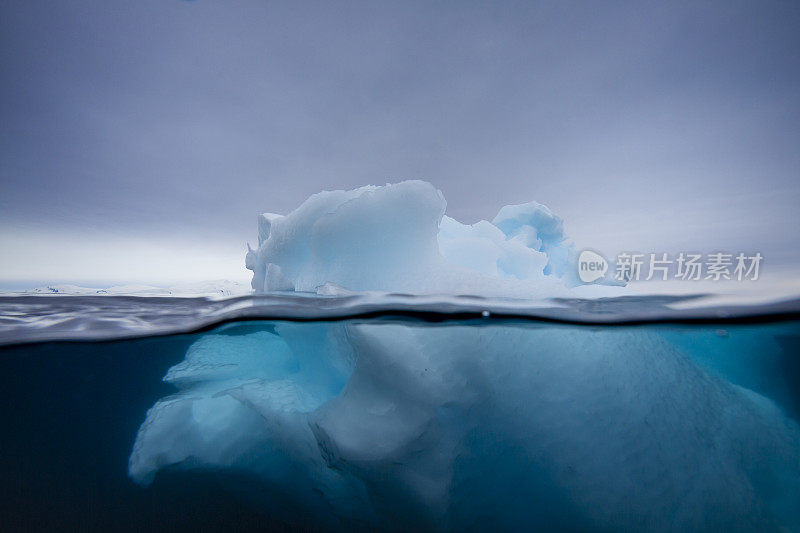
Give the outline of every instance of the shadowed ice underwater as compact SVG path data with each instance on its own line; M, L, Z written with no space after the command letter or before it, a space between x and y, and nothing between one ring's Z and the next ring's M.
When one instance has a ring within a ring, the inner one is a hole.
M164 379L179 391L158 401L147 413L130 456L129 475L145 485L164 467L226 469L254 474L264 485L258 505L291 524L330 528L516 529L537 526L559 529L704 529L765 530L800 525L797 503L800 490L800 429L797 422L798 390L789 388L778 370L781 353L778 341L798 343L798 323L734 327L723 334L714 328L652 326L602 327L526 323L472 324L423 324L358 321L322 323L242 323L203 336L191 345L183 361L169 369Z

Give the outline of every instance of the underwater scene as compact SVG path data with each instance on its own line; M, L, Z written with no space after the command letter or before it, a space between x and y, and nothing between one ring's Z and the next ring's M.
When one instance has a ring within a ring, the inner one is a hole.
M2 388L0 478L4 523L11 530L489 530L799 530L800 516L800 318L794 313L737 315L729 320L694 318L632 322L618 317L634 303L606 303L613 320L592 323L588 311L578 320L470 313L390 312L330 319L236 319L205 326L195 333L148 335L99 341L83 337L73 341L25 342L27 328L16 327L16 343L6 329L0 354Z

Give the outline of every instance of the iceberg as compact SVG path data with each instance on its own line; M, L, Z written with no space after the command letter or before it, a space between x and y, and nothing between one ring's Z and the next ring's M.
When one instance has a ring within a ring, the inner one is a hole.
M778 335L791 336L793 331L756 330L744 343L727 343L727 336L704 335L654 326L586 326L486 318L438 323L406 318L240 322L200 336L163 378L178 391L157 401L144 417L128 460L131 479L146 486L164 469L209 469L244 474L258 485L246 495L273 517L295 526L317 529L462 530L775 530L800 528L800 426L784 409L790 395L773 383L775 362L738 347L775 346ZM575 253L559 218L538 202L503 207L492 221L463 224L446 215L443 195L427 182L410 182L315 194L288 215L260 215L258 247L246 253L255 292L292 291L331 295L367 291L535 298L576 294Z
M223 469L255 476L264 486L253 495L263 509L292 523L317 528L432 529L436 530L537 528L580 530L704 529L764 530L800 525L796 503L800 489L800 427L771 400L709 371L658 331L631 328L592 328L533 324L443 325L350 322L318 323L241 323L203 336L190 347L184 360L168 370L165 380L178 388L177 394L158 401L148 412L130 456L129 473L134 480L147 485L161 468Z
M270 213L259 215L258 249L247 248L246 267L253 271L252 286L256 292L283 291L313 292L327 284L353 291L378 291L420 294L462 294L527 298L568 295L568 287L576 285L573 245L564 235L562 221L546 207L535 202L503 207L492 222L483 220L469 226L445 215L446 202L441 192L424 181L405 181L383 186L368 186L348 191L326 191L313 195L287 216Z

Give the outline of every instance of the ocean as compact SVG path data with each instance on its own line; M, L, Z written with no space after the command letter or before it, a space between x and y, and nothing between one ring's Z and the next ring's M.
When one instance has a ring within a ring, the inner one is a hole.
M692 297L633 297L535 302L464 297L428 297L376 294L328 297L282 294L221 299L102 296L24 296L0 298L0 507L4 531L451 530L800 530L800 300L736 307L682 306Z

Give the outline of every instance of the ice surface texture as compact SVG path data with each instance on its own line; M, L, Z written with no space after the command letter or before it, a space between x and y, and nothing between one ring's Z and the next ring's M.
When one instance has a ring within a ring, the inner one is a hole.
M133 479L147 484L159 469L170 466L229 469L258 477L265 489L251 493L270 512L301 525L330 528L483 529L697 530L766 530L800 526L797 504L800 491L800 429L772 400L745 389L712 372L656 329L494 324L481 326L316 322L239 326L201 337L165 376L180 392L155 404L139 431L128 468Z
M446 203L442 194L426 181L408 181L379 187L369 186L349 191L325 191L312 196L288 215L264 214L259 217L259 247L247 253L246 266L253 271L252 287L258 292L288 290L312 292L327 283L357 291L373 290L411 293L470 294L519 297L537 297L563 295L576 278L572 268L572 244L565 238L561 220L542 205L535 203L504 207L493 221L466 225L444 215Z

